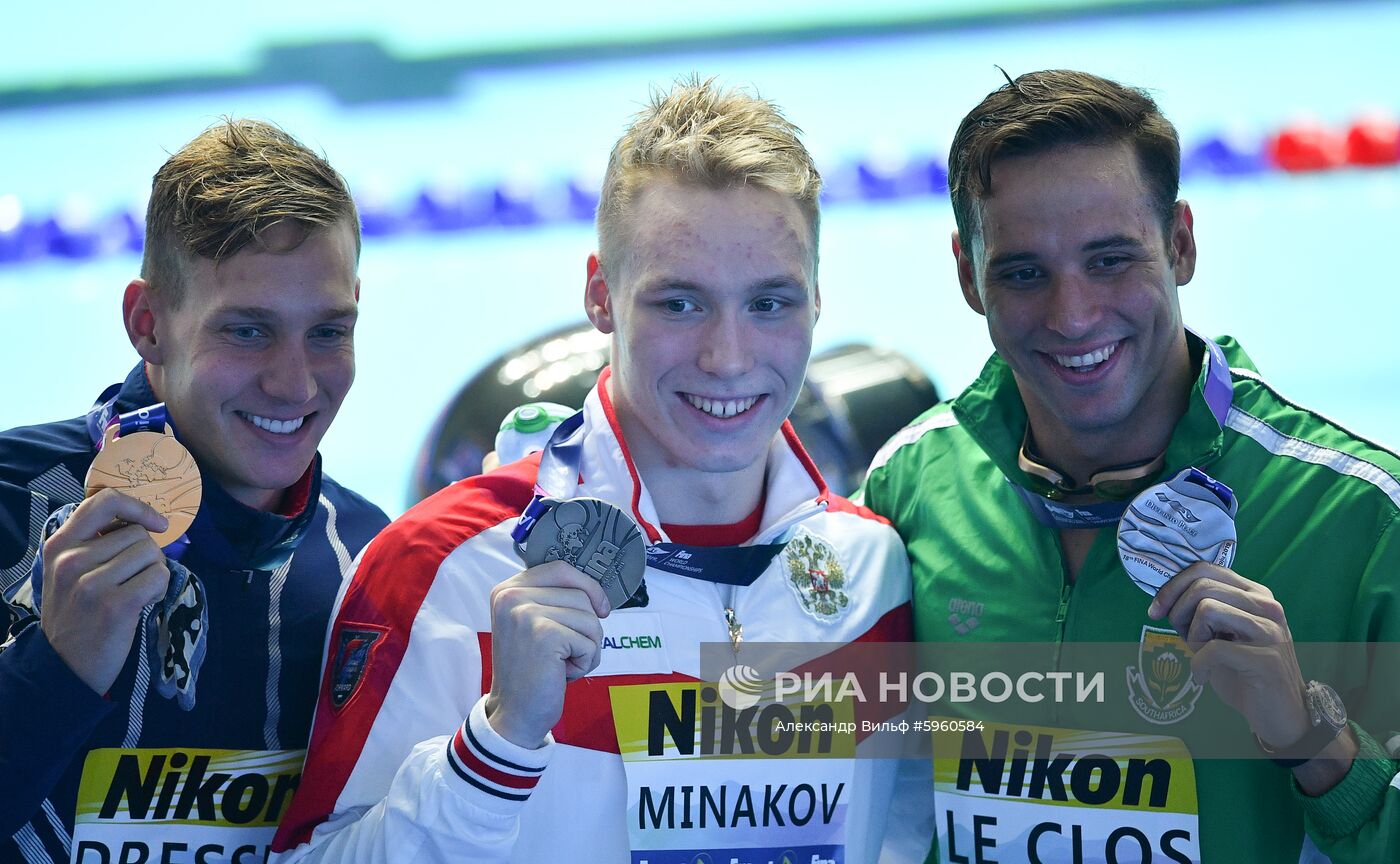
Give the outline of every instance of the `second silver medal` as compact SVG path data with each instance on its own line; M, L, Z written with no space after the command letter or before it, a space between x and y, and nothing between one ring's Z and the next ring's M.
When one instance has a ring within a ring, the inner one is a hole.
M543 499L549 509L534 525L519 552L528 568L554 560L562 560L596 580L604 590L613 609L621 608L641 586L646 567L645 541L635 522L619 508L599 499L586 497L565 500Z

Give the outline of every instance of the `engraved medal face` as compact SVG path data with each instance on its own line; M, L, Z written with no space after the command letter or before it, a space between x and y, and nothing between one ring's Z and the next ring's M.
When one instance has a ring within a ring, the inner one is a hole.
M1133 499L1118 525L1117 543L1120 559L1132 581L1152 596L1177 573L1194 563L1204 561L1228 568L1233 563L1237 542L1234 518L1235 502L1229 506L1207 488L1185 480L1183 472L1168 481L1151 486Z
M645 544L642 534L632 519L617 507L595 498L577 498L563 501L546 499L545 503L552 505L533 527L524 544L523 559L528 568L553 560L563 560L598 581L603 588L613 609L619 609L635 593L642 582L645 570Z
M97 453L86 477L86 496L91 497L102 489L113 488L147 504L170 520L166 532L151 533L158 545L164 547L180 537L192 524L203 498L200 472L191 453L169 432L134 431L116 438L117 426L112 424L105 432L102 449Z

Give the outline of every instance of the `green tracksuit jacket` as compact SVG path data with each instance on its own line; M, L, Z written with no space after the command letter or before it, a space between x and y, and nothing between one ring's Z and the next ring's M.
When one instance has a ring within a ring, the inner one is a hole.
M1152 708L1153 651L1178 640L1167 621L1147 618L1148 597L1128 579L1117 556L1115 531L1102 528L1074 584L1066 579L1057 532L1037 522L1010 483L1028 484L1016 461L1027 418L1008 365L994 355L975 382L954 400L934 407L893 438L876 458L864 487L862 503L890 519L905 541L912 561L916 638L926 642L1044 642L1051 662L1072 642L1140 643L1141 668L1117 671L1117 691L1128 692L1136 673L1155 734L1171 739L1175 723L1242 722L1213 692L1178 675L1173 708ZM1219 341L1230 366L1233 393L1223 429L1203 398L1204 370L1166 451L1165 477L1192 465L1230 486L1239 497L1237 573L1268 586L1283 606L1295 642L1400 642L1400 457L1283 398L1262 380L1241 348L1228 337ZM1099 806L1042 803L1026 792L962 799L955 819L943 784L935 798L938 832L929 860L967 861L1120 861L1291 862L1314 853L1313 843L1335 863L1400 861L1400 770L1381 744L1400 731L1400 683L1362 685L1376 671L1364 662L1302 673L1331 684L1342 694L1363 748L1344 781L1317 799L1301 795L1288 771L1262 759L1190 759L1178 750L1195 781L1177 774L1169 814L1154 811L1139 798L1126 807L1122 796ZM979 838L964 833L970 817L983 811ZM1190 335L1191 350L1204 357L1204 343ZM1034 722L1054 727L1054 715ZM1125 706L1105 707L1105 718Z

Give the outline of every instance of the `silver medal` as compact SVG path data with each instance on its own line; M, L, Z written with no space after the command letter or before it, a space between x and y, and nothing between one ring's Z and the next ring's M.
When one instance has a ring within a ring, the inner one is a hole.
M1228 506L1218 495L1196 481L1188 479L1193 469L1187 469L1167 481L1153 485L1133 499L1118 524L1117 543L1120 559L1132 581L1152 596L1169 580L1192 563L1204 561L1228 568L1233 562L1237 541L1234 517L1239 504L1232 496Z
M619 608L627 602L642 584L646 563L644 538L634 521L620 509L599 499L583 497L566 500L544 499L550 508L534 525L519 552L528 568L553 560L563 560L597 581L604 590L613 609Z

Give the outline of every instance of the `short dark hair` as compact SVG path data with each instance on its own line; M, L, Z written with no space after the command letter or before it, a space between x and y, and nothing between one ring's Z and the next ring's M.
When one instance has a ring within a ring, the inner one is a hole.
M358 215L345 179L324 159L277 126L263 121L225 118L188 143L165 162L154 177L147 211L141 275L152 288L178 306L183 294L185 265L198 257L218 262L259 241L261 232L275 223L290 222L301 228L303 240L310 232L345 221L352 226L358 254L360 239Z
M950 196L959 233L965 249L981 230L978 203L991 195L991 167L997 159L1040 154L1066 145L1108 145L1126 141L1132 144L1165 231L1172 225L1180 178L1180 146L1177 132L1147 92L1081 71L1048 70L1023 74L991 93L962 120L952 143L949 159Z

